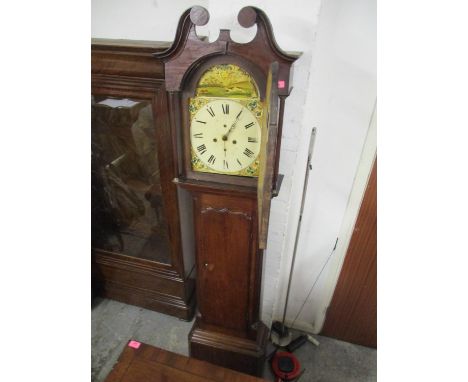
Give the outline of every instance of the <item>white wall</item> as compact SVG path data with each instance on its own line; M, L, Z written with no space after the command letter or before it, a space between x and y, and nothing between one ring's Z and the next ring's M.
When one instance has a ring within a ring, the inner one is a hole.
M294 320L311 287L333 249L342 224L365 139L369 126L376 97L376 0L325 0L319 18L319 24L309 86L303 125L317 126L317 134L308 187L288 310L287 321ZM295 326L314 332L319 332L334 286L327 281L340 265L340 261L330 261L320 277ZM285 288L293 235L288 233L279 290L283 292ZM292 221L298 212L299 185L293 187L290 216ZM280 293L273 317L281 317L284 295ZM305 147L301 146L298 155L299 163L303 162Z
M201 5L208 9L208 0L179 0L175 1L165 0L92 0L91 5L91 16L92 38L124 39L157 41L173 41L180 15L187 9L194 5Z
M272 203L268 244L264 262L262 293L262 319L268 324L275 318L281 318L297 223L310 134L313 126L318 128L316 146L305 209L304 219L297 256L297 271L294 276L288 317L294 314L302 303L304 295L334 244L342 222L367 130L375 98L375 0L323 0L257 1L180 1L156 0L150 1L92 0L92 37L144 40L173 41L178 19L184 10L195 3L206 7L210 13L210 22L201 32L209 36L210 42L216 39L219 28L232 29L232 37L242 43L252 38L256 29L245 31L237 24L237 13L244 5L254 5L264 10L269 17L279 46L285 51L302 51L304 55L294 64L293 91L286 102L280 168L280 172L285 176L280 194ZM313 331L312 323L323 310L324 299L335 285L317 284L311 303L307 304L298 321L299 325Z
M375 108L365 142L346 210L341 225L338 242L335 250L327 265L326 272L321 275L321 283L323 291L315 296L314 302L316 314L311 323L307 323L304 327L304 321L300 321L305 329L316 332L320 331L325 321L325 311L332 299L334 290L337 283L347 250L353 234L355 224L367 185L373 165L376 159L377 149L376 143L377 133L377 125L376 121L377 109Z

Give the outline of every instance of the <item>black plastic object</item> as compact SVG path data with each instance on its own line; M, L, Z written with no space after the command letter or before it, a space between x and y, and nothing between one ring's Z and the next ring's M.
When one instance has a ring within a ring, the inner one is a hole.
M274 321L272 325L272 331L275 331L280 337L284 337L288 335L288 328L280 322L278 321Z
M307 343L307 336L305 335L301 335L290 343L287 347L286 345L286 349L288 352L292 352L294 351L298 348L302 346L306 341Z

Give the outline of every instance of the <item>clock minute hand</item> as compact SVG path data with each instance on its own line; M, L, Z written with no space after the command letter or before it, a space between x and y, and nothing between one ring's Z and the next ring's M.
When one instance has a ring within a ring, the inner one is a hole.
M223 136L223 140L227 140L228 137L231 132L235 127L243 110L241 110L236 117L233 123L226 134Z

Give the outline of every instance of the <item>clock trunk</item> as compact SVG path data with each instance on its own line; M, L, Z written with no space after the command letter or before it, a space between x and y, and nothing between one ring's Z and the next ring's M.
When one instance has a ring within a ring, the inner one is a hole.
M255 375L261 375L265 356L265 345L268 335L268 329L259 321L258 312L262 258L262 251L258 249L256 234L257 217L256 194L251 192L228 194L207 191L193 193L194 205L195 226L197 241L196 249L197 263L197 295L200 296L196 321L189 337L189 346L191 356Z
M195 214L197 221L195 222L197 241L196 247L198 276L197 281L197 291L203 298L199 304L199 316L205 323L227 329L247 338L250 318L248 312L250 296L251 283L255 278L255 264L251 261L257 258L256 241L253 228L256 223L256 210L255 199L246 198L242 196L235 196L220 195L213 193L195 194Z

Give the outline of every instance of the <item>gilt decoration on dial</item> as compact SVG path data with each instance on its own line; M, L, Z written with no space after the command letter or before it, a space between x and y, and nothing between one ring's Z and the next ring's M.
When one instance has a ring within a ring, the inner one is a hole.
M257 177L259 173L259 156L261 141L261 124L263 113L263 105L259 98L253 81L246 72L234 65L218 65L207 71L199 82L197 96L189 100L191 153L192 170L212 173L253 177Z

